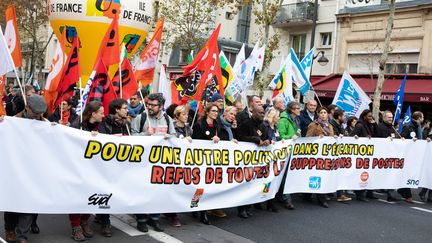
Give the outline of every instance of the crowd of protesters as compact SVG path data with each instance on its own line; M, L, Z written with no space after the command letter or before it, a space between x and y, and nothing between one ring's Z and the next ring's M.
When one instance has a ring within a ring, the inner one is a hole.
M248 97L246 105L237 100L232 106L224 106L223 97L216 93L206 105L200 115L196 116L197 102L188 102L182 105L171 104L165 111L165 97L159 93L149 93L144 88L127 100L119 98L111 101L106 117L102 103L93 100L86 105L81 118L76 113L74 108L78 102L72 98L61 103L54 113L47 116L47 106L44 100L32 86L24 86L26 106L18 88L9 88L3 99L8 117L12 116L49 122L69 126L91 132L94 137L99 133L110 134L117 136L162 136L166 139L173 137L184 139L188 142L198 139L213 141L250 142L260 146L267 146L284 139L295 139L302 137L342 136L417 139L429 139L432 135L429 121L425 121L422 112L417 111L412 114L412 122L403 126L400 135L393 125L393 114L389 111L382 111L380 121L375 121L370 110L364 110L359 117L346 117L345 112L334 105L318 107L317 101L311 100L304 104L304 110L299 102L292 101L285 105L284 100L278 97L273 100L271 105L262 105L260 97L253 95ZM36 220L38 215L9 212L4 212L6 241L27 242L27 232L40 233ZM372 190L338 191L334 194L302 194L303 199L312 202L316 201L320 206L328 208L330 201L345 202L355 199L366 202L372 199L377 199ZM83 241L95 235L89 224L90 214L70 214L69 218L72 231L72 238L76 241ZM164 231L160 223L160 214L136 214L137 229L146 233L149 225L158 232ZM283 185L275 198L266 202L264 207L270 212L279 212L275 202L280 202L285 209L293 210L294 206L290 194L283 194ZM413 203L411 189L402 188L397 191L403 199L398 198L395 191L384 189L380 192L386 193L388 201L403 200L409 203ZM110 214L97 214L94 220L101 225L101 234L106 237L112 237ZM205 224L210 224L210 216L219 217L228 216L221 208L208 211L202 211L192 214ZM238 216L245 219L253 216L252 209L264 209L262 204L244 205L238 207ZM180 227L181 223L177 213L166 214L174 227ZM419 192L422 200L432 202L432 193L425 188Z

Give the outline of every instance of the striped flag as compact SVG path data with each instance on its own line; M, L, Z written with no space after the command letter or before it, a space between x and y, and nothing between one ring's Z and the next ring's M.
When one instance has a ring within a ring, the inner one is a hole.
M291 47L290 53L292 65L293 80L296 85L300 90L303 95L305 95L308 90L310 90L311 85L308 78L305 73L293 49Z
M274 89L273 98L278 96L283 98L284 100L285 106L290 101L294 99L292 91L292 79L293 81L292 75L291 58L289 54L288 56L282 64L280 69L271 82L270 81L269 88Z

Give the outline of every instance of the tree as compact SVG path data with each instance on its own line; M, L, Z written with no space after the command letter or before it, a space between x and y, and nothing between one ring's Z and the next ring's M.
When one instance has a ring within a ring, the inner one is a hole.
M386 30L383 49L383 53L379 61L379 71L377 85L375 89L373 103L373 116L376 121L380 120L379 119L380 103L382 89L385 79L384 73L390 47L390 43L393 26L395 11L395 0L389 0L389 13Z
M274 33L270 36L270 28L273 23L278 11L283 3L283 0L252 0L253 8L253 13L255 16L255 24L259 25L263 43L266 45L266 46L263 70L258 76L258 80L255 81L254 86L260 93L261 96L264 90L268 85L269 81L267 77L268 69L269 65L274 58L274 54L279 47L280 41L280 36L277 30L274 29Z
M212 16L213 8L215 1L207 0L164 0L159 2L160 13L165 19L166 23L172 27L167 29L167 33L164 38L165 45L172 48L179 47L188 50L199 49L205 42L210 29L214 23Z
M0 3L0 13L4 13L9 4L14 4L16 8L18 23L18 27L21 44L22 55L25 60L23 69L26 70L27 78L34 76L36 68L42 69L45 62L45 51L48 44L46 40L48 37L46 31L42 31L48 25L47 6L47 2L43 0L2 0ZM5 19L1 17L0 24L5 27Z

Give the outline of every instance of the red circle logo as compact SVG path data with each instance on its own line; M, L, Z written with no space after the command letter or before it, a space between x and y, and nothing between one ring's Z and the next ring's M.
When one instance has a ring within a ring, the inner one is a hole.
M363 172L360 177L361 181L366 182L368 180L369 176L368 172Z

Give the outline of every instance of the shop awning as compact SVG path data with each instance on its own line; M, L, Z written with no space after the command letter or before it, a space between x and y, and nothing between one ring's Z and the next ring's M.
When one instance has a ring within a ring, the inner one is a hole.
M432 75L422 74L408 74L407 81L405 87L405 101L410 102L432 102ZM338 87L342 74L332 74L320 79L311 78L311 82L315 91L319 97L329 98L333 98ZM395 95L404 77L403 73L402 74L386 75L382 91L381 100L393 101ZM367 94L372 98L374 93L377 82L377 75L363 75L350 74L354 79Z

